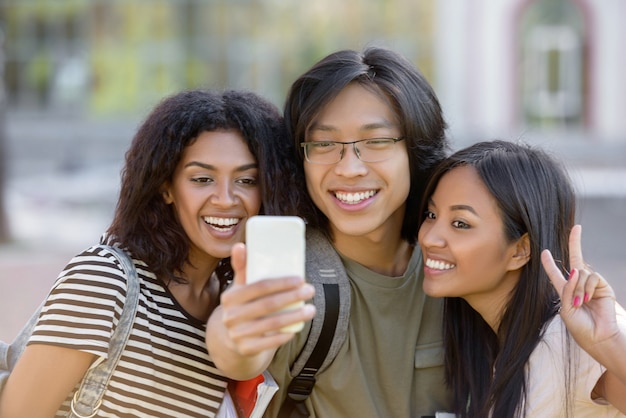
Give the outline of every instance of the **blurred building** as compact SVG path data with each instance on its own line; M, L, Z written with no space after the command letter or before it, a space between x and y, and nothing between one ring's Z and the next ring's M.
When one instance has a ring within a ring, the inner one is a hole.
M626 24L626 2L618 0L503 0L495 2L488 0L441 0L436 3L436 25L435 43L437 90L446 110L453 134L460 138L470 138L499 136L551 135L600 143L626 142Z
M626 2L620 0L378 0L364 3L357 0L301 2L277 0L1 0L0 5L0 24L5 34L5 80L9 110L137 118L165 95L184 88L203 86L247 88L260 92L280 106L290 83L311 64L333 50L379 44L395 48L414 62L434 85L443 104L454 137L469 139L487 136L512 136L530 132L566 132L605 142L626 141L626 24Z
M31 111L80 112L90 115L130 115L143 114L165 95L181 89L200 86L247 88L264 94L280 106L290 84L295 77L324 55L339 48L360 48L370 43L381 43L401 51L427 72L432 70L433 16L434 1L382 0L372 2L319 0L308 2L273 0L2 0L0 4L0 24L6 34L6 80L10 109Z
M7 163L9 174L32 171L32 167L70 170L108 160L117 162L137 123L162 97L179 90L197 87L242 88L259 92L281 107L291 82L318 59L337 49L382 45L396 49L417 65L432 83L442 103L454 145L497 137L550 142L568 159L591 160L597 165L626 166L626 24L626 1L620 0L375 0L364 2L357 0L304 2L283 0L0 0L0 27L4 34L4 74L10 159Z

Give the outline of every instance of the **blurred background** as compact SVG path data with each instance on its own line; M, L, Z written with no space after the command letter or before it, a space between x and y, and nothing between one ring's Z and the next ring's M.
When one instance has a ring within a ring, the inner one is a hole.
M563 159L578 189L585 257L612 281L621 303L626 303L626 29L626 2L622 0L403 0L318 0L311 2L280 0L0 0L0 339L10 339L43 298L71 255L96 242L110 221L116 200L123 156L137 126L155 104L166 95L191 87L245 88L259 92L281 107L290 83L320 58L340 48L361 49L370 45L389 47L403 54L423 72L439 96L449 124L449 135L455 149L479 140L501 138L537 143Z

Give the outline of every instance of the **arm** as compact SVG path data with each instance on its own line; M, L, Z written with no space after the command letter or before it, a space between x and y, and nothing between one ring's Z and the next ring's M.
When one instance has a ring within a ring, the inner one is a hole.
M61 404L79 381L80 381L94 359L96 355L72 349L40 344L32 344L27 346L12 372L0 396L0 416L4 418L19 417L49 417L54 416Z
M276 311L296 302L309 300L313 296L314 290L312 286L305 283L303 277L290 277L261 281L247 285L245 277L245 244L237 244L232 248L231 261L235 275L233 285L223 293L220 306L213 312L207 324L206 344L209 352L217 367L230 378L240 380L252 378L265 370L271 361L277 348L290 340L296 334L279 331L284 327L291 324L312 319L315 313L314 306L307 304L297 309L276 313Z
M125 280L121 268L116 265L112 256L94 258L93 250L89 249L73 258L56 281L47 300L27 345L12 371L0 396L0 417L52 417L96 359L107 355L108 343L107 333L114 330L116 306L124 303L123 289ZM119 272L118 277L102 274L102 268L93 268L93 265L100 267L106 263ZM116 288L120 291L110 291Z
M607 370L601 377L598 382L594 391L599 397L604 399L616 408L622 413L626 414L626 385L613 373ZM621 355L623 355L622 351Z
M577 224L572 230L569 241L571 274L568 280L564 278L548 250L543 251L542 260L545 270L562 300L560 314L569 331L579 346L589 353L594 359L608 369L598 382L594 393L610 402L622 412L626 412L626 361L624 354L626 350L626 332L618 323L618 314L624 319L624 311L616 302L614 291L608 283L600 274L590 271L583 260L581 246L581 227Z

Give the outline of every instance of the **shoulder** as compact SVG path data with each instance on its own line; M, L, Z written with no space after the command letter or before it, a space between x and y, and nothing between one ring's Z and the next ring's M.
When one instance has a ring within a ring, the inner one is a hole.
M560 316L557 314L547 322L545 326L542 334L535 348L531 354L529 360L529 367L540 369L547 366L550 370L554 366L557 368L562 368L564 357L567 355L566 350L569 345L568 339L572 341Z
M45 302L30 341L82 350L101 356L105 356L110 336L117 325L127 299L127 274L112 248L100 244L86 249L72 258L58 277Z
M81 278L85 280L93 279L95 277L108 280L117 280L126 281L126 272L118 254L110 246L99 244L86 249L72 258L68 263L60 274L58 278L68 277ZM137 268L145 267L145 263L141 262L140 260L132 259L133 265Z
M556 387L566 389L576 402L589 402L592 390L605 369L602 365L595 360L577 344L568 332L560 316L558 314L548 323L540 341L530 357L528 364L529 381L534 383L537 387L542 386L541 380Z
M116 306L120 309L124 304L128 287L128 273L116 253L111 247L100 244L88 248L72 258L58 276L46 302L47 306L53 305L60 306L57 302L64 304L68 303L72 305L82 305L91 300L100 304L107 303ZM141 267L146 265L137 260L132 261L139 274Z
M306 228L306 247L307 253L319 254L322 253L322 254L331 252L337 254L329 239L325 236L323 232L315 228Z

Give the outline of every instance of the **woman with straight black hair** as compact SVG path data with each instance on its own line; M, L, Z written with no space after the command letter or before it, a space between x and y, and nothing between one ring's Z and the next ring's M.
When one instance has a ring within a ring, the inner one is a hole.
M583 263L580 248L580 226L575 226L575 194L564 169L546 153L537 148L504 141L479 142L453 154L437 168L426 189L422 220L418 238L424 257L424 291L432 297L445 297L444 321L445 375L454 397L454 412L459 417L617 417L626 411L626 363L619 351L626 349L626 318L607 282ZM564 287L563 269L573 280ZM542 251L549 275L542 266ZM559 262L560 269L556 267L550 254ZM573 330L573 337L567 332L565 324Z

